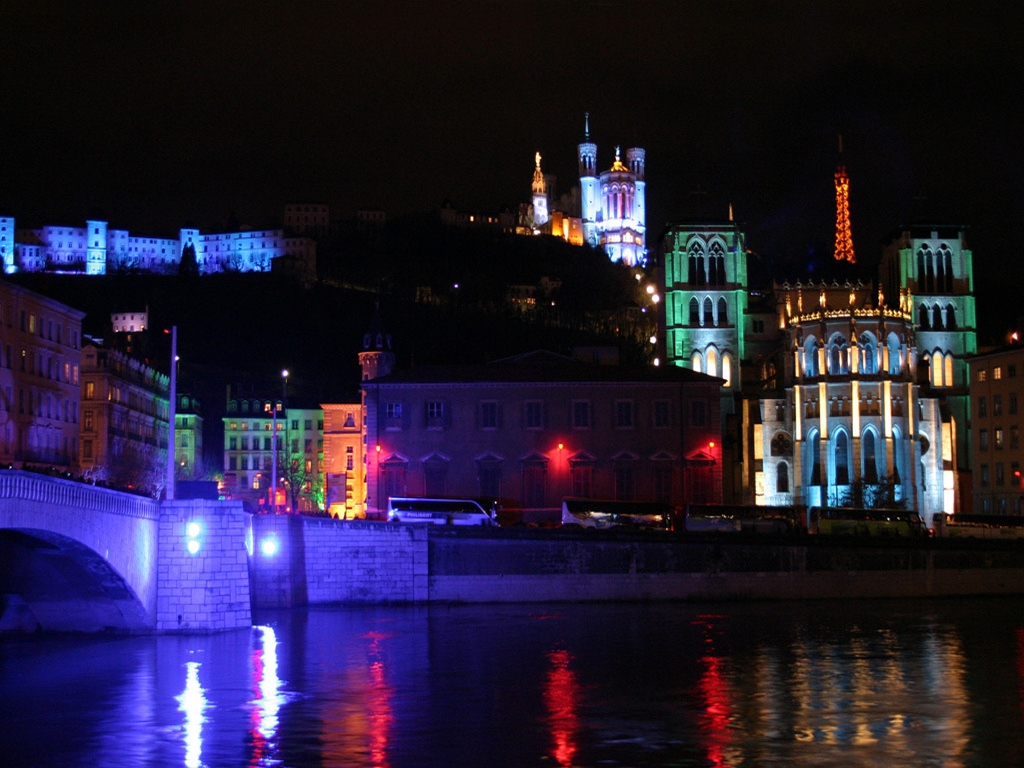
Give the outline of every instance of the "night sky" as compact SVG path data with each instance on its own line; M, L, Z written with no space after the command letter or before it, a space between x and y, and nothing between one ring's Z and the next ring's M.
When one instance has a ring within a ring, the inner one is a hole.
M838 133L843 135L855 242L860 260L876 260L881 239L901 223L922 220L969 224L982 326L998 333L1015 315L996 302L1024 292L1020 229L1024 222L1024 25L1013 2L477 2L473 3L61 2L6 0L0 4L1 159L0 209L17 217L19 225L81 224L95 214L135 234L172 235L186 222L214 231L230 219L259 226L279 224L284 202L326 201L340 217L362 208L384 208L390 217L437 208L446 198L459 209L489 212L528 201L535 151L564 192L576 181L576 148L587 110L601 168L611 166L615 145L646 147L649 240L656 239L665 222L696 217L725 218L731 203L758 257L789 268L826 256L831 246Z

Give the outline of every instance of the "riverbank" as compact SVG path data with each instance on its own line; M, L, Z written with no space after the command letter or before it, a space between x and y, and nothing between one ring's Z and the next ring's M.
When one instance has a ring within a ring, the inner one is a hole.
M813 536L749 536L733 534L680 534L663 532L423 526L280 516L253 517L254 551L249 563L253 610L337 603L533 602L537 601L770 600L830 598L906 598L979 595L1024 595L1024 543L1016 541L917 539L871 539ZM274 540L275 554L266 555L259 542Z

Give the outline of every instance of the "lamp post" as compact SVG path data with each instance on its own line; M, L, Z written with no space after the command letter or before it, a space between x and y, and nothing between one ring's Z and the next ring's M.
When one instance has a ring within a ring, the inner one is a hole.
M282 417L284 420L284 456L285 466L282 467L283 474L287 474L288 450L288 444L287 439L288 435L287 392L287 384L289 372L286 368L281 371L282 383L282 399L281 403ZM276 503L276 490L277 476L275 471L275 505ZM286 511L287 509L287 486L285 486L286 496ZM275 425L275 439L277 436ZM275 450L275 458L277 454Z

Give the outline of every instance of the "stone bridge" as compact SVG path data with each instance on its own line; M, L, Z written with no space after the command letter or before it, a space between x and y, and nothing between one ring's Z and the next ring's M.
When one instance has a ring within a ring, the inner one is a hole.
M161 501L54 477L16 470L0 470L0 630L97 631L207 631L247 627L251 624L248 559L252 539L250 518L238 503L197 500Z

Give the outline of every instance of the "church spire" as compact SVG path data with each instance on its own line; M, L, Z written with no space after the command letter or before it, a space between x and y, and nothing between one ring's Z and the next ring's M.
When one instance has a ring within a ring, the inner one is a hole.
M849 208L849 179L843 159L843 147L842 136L839 135L839 163L834 178L836 194L836 222L834 258L838 261L856 262L852 238Z

